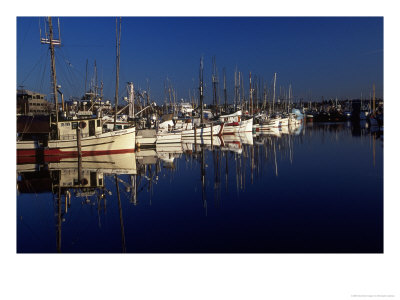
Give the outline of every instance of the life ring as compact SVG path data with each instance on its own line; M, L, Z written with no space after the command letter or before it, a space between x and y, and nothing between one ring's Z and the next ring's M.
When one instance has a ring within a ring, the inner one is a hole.
M86 126L87 125L86 122L82 121L80 122L79 123L79 128L84 129Z

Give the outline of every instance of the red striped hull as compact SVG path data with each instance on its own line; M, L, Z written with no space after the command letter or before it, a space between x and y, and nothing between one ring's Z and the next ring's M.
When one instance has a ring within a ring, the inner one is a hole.
M43 153L43 149L42 151L39 149L24 149L22 150L17 150L17 157L34 157L42 153Z
M48 149L44 150L19 150L17 153L17 164L34 163L38 161L38 158L44 162L55 162L67 158L73 158L78 157L78 151L73 151L65 152L58 149ZM95 156L108 155L113 154L117 154L134 153L136 149L118 149L120 150L92 151L82 151L82 157Z
M17 157L35 157L39 155L50 156L75 157L79 156L78 155L78 151L62 151L59 149L36 149L30 150L32 149L28 150L17 150ZM105 155L112 154L131 153L135 152L135 149L119 149L117 150L111 150L89 151L82 151L82 156L88 156Z
M95 156L99 155L116 154L127 153L131 153L135 152L135 149L120 149L116 150L101 150L95 151L97 150L89 151L82 151L82 156ZM44 151L44 155L47 156L53 156L72 157L77 157L78 155L78 151L62 151L59 149L45 149Z

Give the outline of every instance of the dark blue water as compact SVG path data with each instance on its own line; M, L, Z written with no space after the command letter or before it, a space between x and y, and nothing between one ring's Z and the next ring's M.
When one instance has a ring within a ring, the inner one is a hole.
M136 152L136 163L134 175L97 166L84 174L91 187L85 189L65 186L65 178L76 177L77 168L58 165L34 164L18 165L17 228L17 253L116 253L120 252L139 253L319 253L383 253L383 136L381 132L372 132L364 126L355 126L350 123L326 124L307 124L293 133L279 132L275 135L256 135L250 138L230 137L219 144L196 146L187 144L180 150L165 154L148 151ZM70 203L65 204L65 195L70 191Z

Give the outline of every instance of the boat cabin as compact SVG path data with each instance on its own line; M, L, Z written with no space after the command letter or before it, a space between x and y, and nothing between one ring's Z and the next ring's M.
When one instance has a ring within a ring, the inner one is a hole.
M79 127L81 130L82 137L94 136L102 133L102 123L100 118L90 118L86 119L79 119L63 120L58 122L58 135L60 140L67 140L76 139L76 129Z
M240 110L232 114L227 115L223 115L219 117L219 120L224 123L230 123L239 122L241 121L241 117L242 113Z

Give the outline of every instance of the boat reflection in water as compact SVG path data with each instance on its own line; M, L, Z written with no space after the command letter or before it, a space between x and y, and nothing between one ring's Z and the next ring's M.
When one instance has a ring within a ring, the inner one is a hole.
M121 251L126 252L124 225L121 198L121 184L125 189L125 196L133 206L138 204L137 194L144 190L148 192L150 206L153 187L158 181L158 175L162 169L168 169L172 172L176 169L175 160L180 159L182 155L186 155L186 163L190 164L197 160L200 164L201 195L204 211L207 216L206 178L208 165L206 161L208 151L212 157L214 180L214 199L217 205L221 198L221 170L225 170L225 192L228 188L229 155L234 155L237 192L245 190L245 176L248 158L251 157L251 180L252 182L258 160L255 156L253 144L254 140L263 141L255 146L265 146L265 154L273 149L275 155L274 164L277 176L276 145L277 140L272 137L279 137L283 134L279 128L274 128L269 131L254 135L250 132L222 136L188 137L183 138L181 143L157 144L155 148L147 148L134 153L66 158L59 158L55 161L35 163L31 161L17 165L18 179L17 186L18 194L31 194L36 196L43 193L51 193L54 201L56 220L56 252L62 252L61 241L62 225L68 217L68 212L73 205L85 205L89 207L96 206L98 214L107 212L107 199L117 200L121 235ZM225 157L225 167L221 164ZM115 195L111 191L115 189Z
M29 193L33 194L42 193L52 193L56 209L57 229L57 251L61 253L61 243L62 221L66 216L71 205L71 198L74 200L81 199L87 204L96 203L99 209L102 208L106 209L107 195L111 195L107 189L105 183L105 176L114 176L117 189L117 195L119 206L121 208L121 202L119 191L119 181L128 186L128 191L132 192L131 202L136 203L136 196L135 177L137 172L136 167L136 161L134 153L121 154L79 157L73 158L61 158L54 162L49 162L42 165L32 164L23 164L17 165L18 178L17 187L19 193ZM130 183L126 183L117 176L120 175L130 175ZM121 225L122 235L123 231L122 211L120 211ZM123 252L125 248L123 245Z
M134 153L64 159L43 163L29 162L17 165L17 211L18 215L17 252L99 252L103 253L120 252L336 252L335 248L324 249L320 244L314 249L302 248L296 244L280 241L279 232L283 227L272 228L266 217L274 219L271 208L275 207L277 215L282 214L283 204L290 211L299 204L288 200L304 201L304 192L300 187L308 188L307 177L317 183L320 177L311 164L308 176L301 176L306 172L304 158L310 155L309 147L322 147L320 142L335 145L360 136L354 134L355 129L345 124L307 126L302 125L274 128L254 134L250 132L222 136L184 137L181 143L158 144L153 148L139 149ZM370 135L373 148L373 168L380 166L378 142L382 137L362 129L360 138ZM272 244L259 237L267 233L265 226L272 232L269 240L276 234L277 240ZM274 220L275 224L285 221L285 226L291 226L291 219ZM248 244L239 243L235 234L246 240ZM309 244L309 235L303 238ZM299 226L296 220L293 226ZM221 221L215 218L220 215Z

